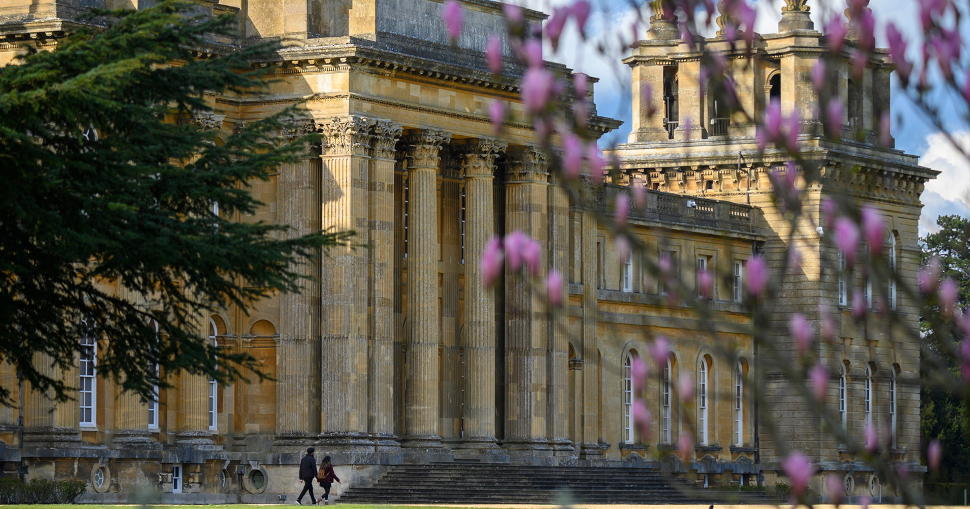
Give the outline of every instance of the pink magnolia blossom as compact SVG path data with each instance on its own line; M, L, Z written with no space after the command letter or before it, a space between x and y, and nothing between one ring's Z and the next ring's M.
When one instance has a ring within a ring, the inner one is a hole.
M564 297L563 293L563 288L564 288L562 275L555 269L551 269L547 275L546 284L547 297L550 306L557 308L562 306Z
M827 71L825 61L820 59L815 64L811 72L811 80L816 91L820 91L824 89L827 83L826 79Z
M956 302L959 296L959 288L956 282L950 278L945 278L940 285L938 291L938 298L945 317L952 317L956 308Z
M909 79L913 69L913 64L907 59L907 43L902 33L893 22L886 24L886 37L889 48L889 53L896 68L897 75L904 87L908 85Z
M940 467L942 455L942 443L938 440L934 439L929 444L927 450L927 465L934 471L938 471Z
M634 389L638 391L643 389L646 385L646 381L649 371L647 363L639 356L634 356L631 362L631 376Z
M573 77L574 87L576 94L577 98L581 100L585 100L589 93L589 82L588 75L581 73L575 73Z
M529 112L533 113L537 113L543 110L551 98L554 86L555 77L549 71L543 68L530 68L525 73L522 79L521 86L521 94L524 105Z
M534 239L528 238L526 243L521 247L521 254L523 261L530 273L534 276L538 276L540 272L541 255L542 249L541 245L536 241Z
M498 99L490 101L489 110L490 121L493 129L493 133L497 134L502 131L505 121L507 112L506 111L506 107L504 102Z
M968 333L966 337L961 342L960 353L962 357L961 374L966 382L970 382L970 333Z
M516 26L524 23L524 14L522 8L516 5L505 3L503 5L503 14L509 24Z
M529 236L520 231L515 231L506 235L503 243L508 266L510 270L514 272L519 270L523 263L523 257L522 252L524 248L531 240Z
M627 193L621 192L616 197L615 204L614 217L615 223L619 226L625 225L629 217L630 205L630 198Z
M590 178L594 184L598 184L602 182L604 177L604 171L606 163L601 151L595 141L589 143L587 150L587 157L589 165L589 170Z
M694 125L694 121L692 117L684 118L682 127L683 129L685 141L690 143L693 132Z
M682 372L678 377L676 384L677 394L680 400L684 402L692 400L694 396L694 381L688 373Z
M818 363L811 368L809 372L809 380L813 395L817 401L824 401L827 395L829 374L827 370L822 364Z
M667 338L663 336L658 336L654 341L650 348L650 354L658 370L663 370L666 366L667 360L669 359L671 351L670 348L670 344Z
M836 15L825 25L825 33L829 47L835 53L841 52L845 42L848 29L842 20L842 15Z
M584 100L577 100L572 107L573 115L577 125L582 128L586 128L590 116L589 109L589 103Z
M882 252L883 246L886 239L886 227L882 216L877 210L867 204L861 208L861 221L863 234L871 253L878 254Z
M564 173L567 178L574 179L578 177L582 169L583 161L583 142L578 136L571 132L562 133L563 157L563 169Z
M687 461L690 457L694 446L693 438L687 432L681 432L678 438L677 447L678 453L683 461Z
M697 286L699 296L705 298L709 299L713 297L714 281L713 275L708 270L702 270L697 275Z
M553 10L553 14L548 20L545 25L545 34L552 45L553 51L557 50L562 32L569 17L570 11L565 8L560 7Z
M827 135L832 138L840 138L842 133L843 120L844 116L844 107L841 101L837 98L831 98L826 106L824 125Z
M785 474L791 482L791 492L794 497L798 497L804 493L808 486L810 480L814 474L815 469L810 460L802 452L795 451L782 461L782 467Z
M860 497L859 502L860 508L863 509L869 509L869 507L872 501L871 497L867 495L863 495L865 496Z
M638 208L642 208L646 206L646 199L647 197L646 188L643 182L638 180L633 183L632 188L633 204Z
M745 285L749 294L753 296L760 296L767 288L769 278L768 267L764 257L757 255L750 258L746 266L747 277L745 279Z
M488 67L492 72L497 74L502 72L503 68L503 51L501 38L496 35L491 35L486 45L485 54L486 60Z
M582 37L586 38L586 27L591 11L591 4L586 0L576 0L571 7L572 14Z
M502 272L504 256L500 239L496 237L492 237L487 243L482 253L480 262L482 282L484 286L489 287L493 285Z
M825 197L822 201L821 206L825 229L832 229L838 209L837 203L829 197Z
M834 241L837 248L843 253L846 264L849 266L853 265L856 257L859 243L859 231L855 223L850 219L844 216L836 219L834 228L835 232L834 237Z
M460 37L463 27L463 10L460 4L457 0L448 0L443 4L442 11L442 18L444 22L450 39L454 41Z
M631 256L631 247L628 238L624 235L618 235L614 240L617 262L623 264Z
M531 38L526 41L521 50L523 59L530 68L538 69L543 67L543 59L542 42L538 39Z
M863 318L867 312L867 300L865 294L862 289L856 288L853 292L851 304L852 308L852 316L857 319Z
M839 505L842 502L844 494L844 490L841 478L838 475L830 474L825 477L824 483L825 501L831 504Z
M640 398L635 398L633 402L632 411L632 415L635 422L640 433L640 437L641 441L645 441L648 439L651 425L652 417L644 401Z
M803 355L807 352L811 345L815 331L812 325L802 313L794 313L789 322L789 331L795 343L796 349L799 355Z
M878 440L878 435L874 425L871 421L865 424L864 431L864 437L865 447L867 451L871 453L876 451L879 445Z
M879 142L882 147L891 147L893 143L892 135L891 118L889 111L883 111L880 116L879 125Z
M941 267L939 258L933 256L926 265L919 270L917 278L918 286L921 292L928 295L936 291L940 282Z

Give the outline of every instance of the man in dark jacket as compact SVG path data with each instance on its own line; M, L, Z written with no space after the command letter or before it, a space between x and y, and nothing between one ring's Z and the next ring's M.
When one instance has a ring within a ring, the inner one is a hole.
M302 458L299 470L299 479L304 482L304 487L297 499L297 503L302 505L302 497L308 492L314 506L317 502L314 496L312 483L316 475L316 463L313 454L315 449L311 447L307 449L307 454Z

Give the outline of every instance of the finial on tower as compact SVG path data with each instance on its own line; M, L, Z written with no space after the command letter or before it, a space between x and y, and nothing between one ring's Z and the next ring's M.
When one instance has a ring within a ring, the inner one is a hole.
M779 32L783 33L798 30L814 30L814 25L811 19L810 10L807 0L785 0L785 4L782 8L782 16L779 25Z
M679 39L680 35L677 26L677 18L673 11L673 6L671 0L653 0L648 3L652 13L650 19L650 25L648 29L648 38L652 40L672 40Z

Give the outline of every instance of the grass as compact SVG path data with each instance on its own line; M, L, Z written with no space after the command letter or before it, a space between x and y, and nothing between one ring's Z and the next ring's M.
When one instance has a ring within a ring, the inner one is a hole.
M198 509L202 508L211 509L278 509L285 506L292 507L298 507L293 502L282 504L271 505L249 504L228 504L198 505L149 505L150 509ZM106 507L122 509L136 509L144 506L129 504L124 505L64 504L33 504L29 505L0 505L1 509L79 509L101 507ZM408 506L378 505L350 504L340 504L336 506L326 506L342 509L441 509L441 507L426 507ZM323 506L313 506L309 507L325 507Z

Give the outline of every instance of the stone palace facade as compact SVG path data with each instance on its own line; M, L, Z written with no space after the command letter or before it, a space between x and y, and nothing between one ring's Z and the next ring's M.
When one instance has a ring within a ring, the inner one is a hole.
M462 0L467 26L456 46L447 42L437 0L206 0L212 12L238 12L239 41L281 36L287 41L277 60L260 64L276 69L268 93L253 98L216 97L214 116L199 120L226 131L305 98L310 119L293 129L323 133L319 156L283 167L270 181L253 183L253 193L267 205L251 219L287 224L301 234L324 228L355 229L367 249L336 249L307 267L303 291L262 301L249 315L232 308L207 319L207 333L220 347L252 353L275 380L219 386L204 378L177 373L157 402L145 403L97 375L97 357L80 359L77 370L62 374L82 389L79 400L58 405L26 387L18 408L0 408L0 460L7 476L24 470L28 478L81 478L91 481L87 501L125 500L142 483L161 490L170 501L271 501L292 490L302 449L311 445L333 457L345 487L372 477L387 464L459 460L571 465L655 465L660 456L679 474L717 484L774 481L781 449L777 436L812 456L823 471L839 472L855 496L881 491L880 480L823 431L801 397L756 350L749 334L752 316L742 302L744 265L754 253L763 252L777 271L789 240L804 254L801 270L778 297L783 309L769 325L782 355L792 351L786 325L791 312L802 312L819 328L818 304L826 300L837 313L840 343L817 346L833 374L829 393L850 433L859 436L868 421L892 438L893 458L919 472L919 345L894 341L894 332L876 321L853 322L847 296L865 280L830 268L836 254L813 229L791 233L771 198L768 174L786 163L782 153L756 150L754 125L723 111L698 80L699 60L668 22L658 18L625 62L633 69L633 91L648 83L660 94L634 98L630 142L615 148L622 170L601 195L606 207L618 188L639 180L648 187L647 205L630 213L637 236L693 285L698 266L718 275L713 297L715 340L699 330L698 316L665 295L664 283L643 272L636 260L618 263L610 232L557 187L520 104L516 80L522 71L510 59L503 77L488 73L481 51L491 33L505 34L500 4L487 0ZM851 79L846 58L834 85L847 104L845 141L826 141L810 121L801 140L807 157L824 162L825 183L807 190L806 208L818 221L822 196L835 187L879 208L893 232L887 243L904 277L914 281L919 259L917 231L922 185L936 173L918 166L916 157L877 146L881 115L889 109L891 63L882 52L866 67L862 81ZM698 42L726 53L744 106L758 118L772 97L811 120L817 98L807 75L823 51L824 39L798 4L789 2L777 34L756 36L752 60L741 59L720 36ZM479 254L490 237L517 230L525 231L546 246L542 264L568 275L568 311L551 323L543 305L518 278L507 278L493 290L480 286ZM9 65L26 46L52 49L88 6L142 8L149 0L6 0L0 8L0 65ZM668 369L647 388L655 424L649 437L641 437L630 417L630 358L645 354L650 334L664 334L674 342ZM682 372L694 376L706 403L680 406L670 389ZM891 288L873 290L911 325L918 319L916 304ZM689 427L698 431L694 457L685 463L663 455ZM487 108L497 98L512 112L501 137L494 136ZM758 370L766 400L758 409L745 384ZM593 115L590 123L604 134L620 122ZM16 374L3 368L0 381L15 388ZM764 418L778 425L775 435L758 426ZM526 10L529 23L541 24L544 14ZM737 354L732 360L715 354L727 345ZM572 70L549 63L552 70L567 76Z

